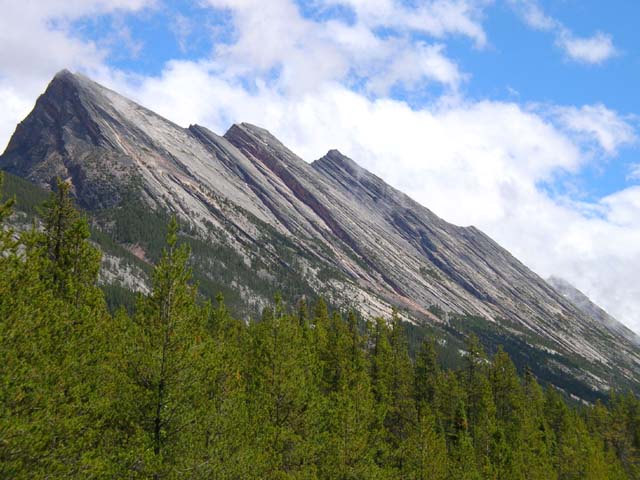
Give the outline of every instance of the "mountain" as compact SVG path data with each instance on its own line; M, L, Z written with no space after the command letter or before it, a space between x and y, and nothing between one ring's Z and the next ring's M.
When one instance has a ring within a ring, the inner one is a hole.
M635 344L640 345L640 336L621 323L574 286L564 279L554 276L547 279L547 282L563 296L575 305L585 314L597 320L613 332L623 336Z
M453 226L334 149L309 165L264 129L245 123L233 125L222 137L197 124L185 129L83 76L64 71L56 75L31 112L17 127L0 161L1 169L42 189L50 188L57 176L70 182L78 204L88 213L98 241L112 245L105 284L122 290L144 289L149 262L159 257L167 218L177 214L183 226L183 238L192 245L194 269L203 293L212 297L219 290L236 309L251 317L279 290L286 298L326 296L336 306L356 308L365 315L388 315L396 307L418 337L428 330L443 338L441 342L457 350L462 337L472 331L491 349L502 343L519 365L530 364L538 376L581 398L597 398L612 385L640 387L640 349L622 332L612 329L579 308L477 228Z

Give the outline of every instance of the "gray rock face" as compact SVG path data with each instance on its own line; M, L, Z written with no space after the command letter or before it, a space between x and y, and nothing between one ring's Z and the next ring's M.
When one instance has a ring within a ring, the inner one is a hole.
M71 180L80 205L93 212L116 206L133 194L153 209L162 208L177 214L208 242L226 241L247 257L257 245L268 242L264 226L290 240L302 254L297 266L318 289L327 289L331 296L356 305L369 314L388 314L392 305L401 308L413 322L447 322L430 313L434 305L447 312L483 317L489 325L498 325L547 356L579 359L568 369L592 388L606 388L611 370L635 385L640 379L640 351L624 331L611 328L574 304L477 228L451 225L334 149L311 164L306 163L265 130L245 123L233 126L221 137L197 124L184 129L87 78L64 71L55 77L28 117L18 127L0 162L0 168L47 187L58 176ZM314 277L320 265L337 270L341 274L324 282Z

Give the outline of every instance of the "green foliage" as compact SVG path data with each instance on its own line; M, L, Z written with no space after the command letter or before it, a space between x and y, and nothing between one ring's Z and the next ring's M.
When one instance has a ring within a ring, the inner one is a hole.
M189 245L174 219L165 227L166 241L153 272L152 292L133 298L115 290L129 308L109 313L102 291L96 285L100 256L89 239L88 223L75 211L62 182L43 210L43 228L18 234L2 225L0 241L0 478L17 479L73 478L232 479L541 479L640 479L640 401L631 394L612 393L608 402L585 407L569 402L553 388L542 389L531 370L520 376L505 347L485 353L477 337L469 336L463 345L453 333L444 342L402 323L398 315L362 324L355 313L332 312L322 300L311 306L304 300L291 312L278 296L264 311L260 321L248 323L236 320L220 294L213 303L205 300L193 282ZM11 215L12 202L0 203L0 223ZM452 348L465 350L454 369L448 359Z
M43 232L33 231L30 247L40 250L46 261L47 266L44 278L62 296L78 304L86 300L87 295L96 293L95 288L91 288L97 280L101 257L100 251L88 242L90 235L88 223L75 208L69 195L70 185L59 180L55 191L44 205L42 210L43 224Z
M15 199L17 204L16 207L30 219L34 217L38 214L39 207L47 200L48 196L47 192L37 187L28 181L14 175L2 172L4 180L0 194L0 199L6 200Z

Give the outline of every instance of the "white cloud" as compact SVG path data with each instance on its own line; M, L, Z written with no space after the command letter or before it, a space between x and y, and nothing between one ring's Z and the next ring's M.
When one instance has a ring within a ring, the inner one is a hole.
M640 180L640 163L633 163L628 166L629 172L626 177L627 182L628 181L636 181Z
M187 17L179 13L175 14L170 25L170 29L175 36L178 43L180 49L184 54L188 49L188 45L187 43L188 39L193 32L194 28L193 22Z
M591 137L607 154L614 155L621 146L631 144L637 140L635 129L617 113L600 104L586 105L579 108L575 107L557 107L553 109L561 123L571 131Z
M207 0L213 7L230 11L234 17L235 35L231 42L217 48L216 62L226 76L260 77L267 81L273 80L273 72L278 71L277 79L278 87L292 93L306 92L329 81L362 82L372 93L383 94L396 85L411 89L421 82L433 80L455 91L464 77L455 63L445 56L444 45L411 40L408 32L421 29L440 36L452 30L458 33L462 27L453 21L445 22L443 15L451 9L451 16L464 18L463 2L429 2L429 11L421 7L415 14L424 20L413 28L406 21L412 11L407 10L405 22L395 17L403 12L394 10L394 1L355 6L359 18L353 25L339 19L315 20L304 17L293 0L271 0L268 9L261 8L262 0ZM361 11L378 14L387 10L395 12L386 23L370 18ZM388 26L398 30L392 35L379 36L374 29L380 26ZM468 34L477 40L480 33L469 30ZM429 20L438 24L429 26Z
M618 51L614 45L612 36L602 32L598 32L589 37L578 37L560 21L546 14L539 5L537 0L509 0L526 24L532 28L538 30L552 33L556 36L555 44L562 49L569 59L582 63L598 65L618 55Z
M600 64L618 54L617 50L614 45L611 35L599 32L590 37L576 37L571 34L567 33L560 36L557 41L571 59L589 64Z
M454 63L443 55L444 45L435 45L417 44L411 49L405 49L400 45L397 54L391 54L385 65L382 73L373 76L368 82L368 87L370 91L383 94L389 91L394 85L401 84L412 90L426 80L432 80L455 88L463 81L463 76Z
M370 27L390 27L424 33L439 38L454 35L466 36L473 40L478 47L484 47L487 42L486 34L482 26L483 12L484 7L491 4L494 0L429 0L418 2L409 8L405 2L397 0L320 0L327 5L341 5L350 7L355 13L359 21Z
M518 7L524 21L531 27L537 30L546 31L551 31L557 28L562 28L561 24L556 20L546 14L536 2L528 0L511 0L512 4Z

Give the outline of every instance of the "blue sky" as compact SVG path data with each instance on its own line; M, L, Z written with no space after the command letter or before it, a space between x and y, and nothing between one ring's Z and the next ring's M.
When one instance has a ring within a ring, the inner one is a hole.
M222 134L233 122L248 121L266 127L307 161L313 160L335 147L454 224L479 226L542 276L554 274L569 280L627 324L640 331L640 284L634 282L640 263L640 96L635 93L640 80L639 2L580 0L97 0L0 0L0 143L6 144L16 124L24 117L56 71L65 68L81 72L184 126L197 122Z

